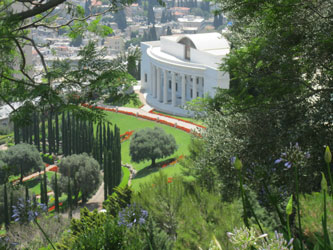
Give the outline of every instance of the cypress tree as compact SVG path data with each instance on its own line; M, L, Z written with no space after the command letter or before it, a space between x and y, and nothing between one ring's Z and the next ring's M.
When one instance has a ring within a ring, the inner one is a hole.
M48 149L50 156L53 152L53 144L52 140L53 142L52 136L53 132L52 134L52 113L49 113L48 116L48 141L49 151Z
M99 140L99 162L100 166L102 166L103 150L102 131L102 124L103 123L99 122L99 138L98 136Z
M70 181L70 174L68 177L68 193L67 191L68 195L67 200L68 200L69 212L69 218L72 219L72 195Z
M25 127L24 125L21 129L22 133L22 140L25 144L26 140L26 134Z
M32 122L29 126L29 144L33 145L31 144L33 144L33 139L34 131L33 124Z
M76 142L75 138L76 132L76 120L73 113L72 114L72 118L71 122L72 120L71 127L71 143L72 147L71 148L72 154L76 154L77 153L76 148Z
M13 197L13 193L11 190L10 195L10 202L9 213L10 215L9 219L10 221L13 215L13 208L14 202Z
M61 137L62 145L62 151L64 152L62 152L66 157L67 155L67 128L66 123L65 114L63 111L62 116L62 125L61 123L62 129L62 133Z
M57 172L55 172L55 184L54 182L55 188L54 192L55 202L55 210L58 214L59 212L59 193L57 181Z
M56 154L59 154L59 119L58 121L59 117L59 115L57 112L55 115L55 132L56 144L56 148L55 150Z
M44 176L43 174L44 182L43 180L44 188L43 186L44 192L44 201L47 207L48 205L48 201L47 186L47 181L46 166L44 169Z
M29 199L29 190L27 185L25 185L25 198L27 202Z
M37 139L36 139L38 151L40 152L41 151L40 144L40 124L39 113L36 113L36 135Z
M71 127L70 115L68 111L67 116L67 138L68 142L67 146L68 144L67 149L67 155L71 155L72 150L71 135L72 134Z
M38 138L39 135L37 133L37 117L36 112L34 112L33 116L33 120L34 136L34 143L37 148L38 140L37 142Z
M104 200L106 200L108 195L108 154L106 151L104 154L104 165L103 163L104 167L103 166L104 170L104 177L103 175L104 181Z
M14 120L14 143L17 144L19 143L19 130L16 122Z
M74 193L74 206L77 207L78 203L78 197L79 191L77 186L77 182L75 178L75 176L73 181L74 183L74 189L73 187L74 191L73 189Z
M41 203L43 203L44 204L45 202L44 197L45 199L44 192L44 188L43 179L41 175L40 177L40 197Z
M44 155L46 152L46 137L45 132L46 134L45 129L45 119L44 114L41 115L42 129L42 148Z
M112 165L113 161L112 156L113 156L112 151L108 151L108 171L107 169L108 177L108 193L109 195L112 194L112 190L114 186L113 177L114 176L113 171L113 163Z
M8 207L8 203L7 188L7 184L5 181L4 186L4 195L3 193L4 197L4 217L6 229L8 229L10 220L9 218Z

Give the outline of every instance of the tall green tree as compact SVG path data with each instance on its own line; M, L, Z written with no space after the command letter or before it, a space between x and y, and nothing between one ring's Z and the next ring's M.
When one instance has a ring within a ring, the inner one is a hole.
M43 165L41 157L35 146L27 144L18 144L9 148L6 153L5 157L5 161L15 174L19 174L20 176L20 183L24 182L23 181L23 177L33 170L35 171L39 171Z
M156 159L157 159L169 156L174 153L177 148L176 142L173 136L166 134L164 130L160 128L156 127L154 128L147 128L139 131L135 133L132 137L130 144L130 154L132 161L137 162L148 160L152 160L152 167L154 167Z
M1 159L2 158L2 154L0 154L0 181L0 185L3 185L4 189L3 190L3 206L4 220L6 227L7 228L8 228L10 220L9 215L8 200L7 185L8 181L9 171L7 164Z

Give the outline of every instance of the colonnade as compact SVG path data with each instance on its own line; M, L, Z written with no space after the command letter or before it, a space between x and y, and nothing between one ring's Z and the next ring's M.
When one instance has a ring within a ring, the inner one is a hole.
M168 104L170 100L170 96L169 92L171 92L171 102L172 106L183 105L188 101L197 98L198 96L203 97L204 91L204 78L201 76L197 76L185 74L167 70L159 67L151 63L150 68L151 76L149 80L148 89L149 93L156 99L161 103ZM181 99L180 103L177 103L177 99Z

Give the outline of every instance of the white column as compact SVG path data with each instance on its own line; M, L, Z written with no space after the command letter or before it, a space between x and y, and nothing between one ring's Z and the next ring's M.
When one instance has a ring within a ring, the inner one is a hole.
M149 87L149 94L153 95L153 80L154 82L153 77L153 65L151 62L150 67L150 72L149 85L148 83Z
M192 99L198 98L197 97L197 81L198 77L196 75L195 77L194 75L192 84L193 86L193 98Z
M205 94L205 89L204 78L203 76L201 80L202 85L203 97Z
M161 94L161 69L159 68L157 68L157 99L160 103L162 101Z
M176 106L176 87L175 76L175 72L172 72L172 106Z
M181 102L182 106L184 106L186 102L186 85L185 74L182 74L182 85L181 89L182 87Z
M168 85L167 74L167 70L164 70L164 80L163 95L163 103L166 104L168 103L168 87L167 89Z
M153 97L156 98L157 96L157 92L156 83L157 79L156 74L156 66L153 66L153 80L154 78L153 85Z

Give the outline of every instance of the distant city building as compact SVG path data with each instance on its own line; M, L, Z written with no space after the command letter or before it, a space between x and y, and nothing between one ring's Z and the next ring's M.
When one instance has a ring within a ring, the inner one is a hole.
M141 61L141 87L147 91L147 102L151 105L160 110L177 114L184 112L182 109L186 102L199 97L204 97L205 95L214 96L218 87L226 89L229 88L229 73L218 70L222 59L228 54L230 48L228 42L220 33L210 33L186 35L182 34L169 36L162 36L159 41L141 43L141 50L142 54Z
M172 7L174 8L170 8L171 14L176 17L181 17L189 14L190 12L190 8L184 7Z
M204 22L204 18L196 16L191 15L187 15L177 19L179 23L180 26L184 32L184 33L188 34L192 34L197 33L198 30L203 26Z
M105 39L104 46L108 48L109 49L111 54L117 54L124 51L125 47L125 43L123 37L119 36L113 36L111 37L106 37Z

